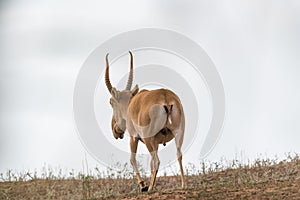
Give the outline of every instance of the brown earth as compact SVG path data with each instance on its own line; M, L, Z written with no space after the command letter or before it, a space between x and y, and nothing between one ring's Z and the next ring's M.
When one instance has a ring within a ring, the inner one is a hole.
M121 178L113 178L99 179L89 176L79 178L65 179L35 179L28 181L8 181L0 182L0 199L92 199L182 199L300 199L300 162L298 158L288 162L282 162L272 165L260 162L255 164L251 167L247 166L242 166L232 169L209 171L205 171L197 175L186 176L187 189L179 189L180 180L180 176L163 176L157 178L156 187L154 191L146 193L139 193L135 179Z

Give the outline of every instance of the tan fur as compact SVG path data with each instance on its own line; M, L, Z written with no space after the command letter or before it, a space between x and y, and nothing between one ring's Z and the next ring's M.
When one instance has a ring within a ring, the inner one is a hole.
M132 98L129 104L128 111L131 117L131 118L135 123L136 124L140 126L146 126L150 123L150 119L149 114L151 107L156 104L165 105L169 107L170 105L174 105L178 108L181 107L180 101L178 97L171 91L166 89L159 89L157 90L153 90L149 91L147 90L143 90L137 94L137 95ZM173 127L177 127L179 124L179 120L173 119L175 120L173 126ZM181 115L181 110L179 110L179 115Z

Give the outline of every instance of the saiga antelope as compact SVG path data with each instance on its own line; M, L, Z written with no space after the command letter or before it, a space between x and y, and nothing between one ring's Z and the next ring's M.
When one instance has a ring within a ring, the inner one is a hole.
M181 183L184 188L184 176L183 172L181 147L183 142L185 125L185 121L183 109L179 97L171 91L167 89L145 90L139 91L138 85L131 89L133 78L133 57L130 51L130 70L126 88L122 91L117 90L116 88L112 87L109 77L109 68L108 53L106 56L106 60L105 83L111 95L110 102L113 109L113 116L111 122L111 126L113 134L116 139L124 137L124 133L127 128L130 136L130 146L131 154L130 161L136 174L139 186L142 191L151 191L154 186L156 177L160 162L158 156L158 148L159 144L164 144L175 138L175 140L177 151L177 156L181 173ZM137 167L136 158L137 147L139 141L142 141L146 146L151 155L151 175L149 187L144 184Z

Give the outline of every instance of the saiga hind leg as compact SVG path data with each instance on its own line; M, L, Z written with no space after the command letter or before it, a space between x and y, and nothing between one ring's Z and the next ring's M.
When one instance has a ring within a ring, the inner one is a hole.
M146 146L151 155L151 164L150 162L151 168L151 176L148 191L152 191L155 184L155 182L158 170L160 163L160 161L158 157L158 144L154 139L154 137L153 137L146 140L145 141Z
M131 154L130 161L133 168L136 174L138 183L140 188L142 192L148 190L148 188L149 187L145 186L144 182L141 177L137 166L136 159L136 155L138 143L138 139L137 141L132 135L130 138L130 144Z
M181 175L181 185L183 189L185 187L184 172L182 164L182 155L181 148L183 141L183 137L184 133L183 130L178 130L180 131L176 131L175 138L176 147L177 151L177 159L179 164Z

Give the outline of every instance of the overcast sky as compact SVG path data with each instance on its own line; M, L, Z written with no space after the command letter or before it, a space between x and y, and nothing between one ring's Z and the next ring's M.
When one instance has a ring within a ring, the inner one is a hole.
M229 160L241 155L246 159L253 159L260 156L282 156L287 152L300 152L300 146L300 53L300 1L261 1L257 0L239 1L166 1L55 1L13 0L0 3L0 158L0 171L11 169L21 170L28 169L41 169L45 164L70 169L82 169L82 162L86 157L91 166L98 164L84 149L77 134L73 118L72 102L74 86L78 72L88 55L102 43L113 36L123 32L143 28L162 28L176 31L189 37L203 48L214 63L222 79L226 97L226 118L222 136L214 149L207 159L216 161L223 157Z

